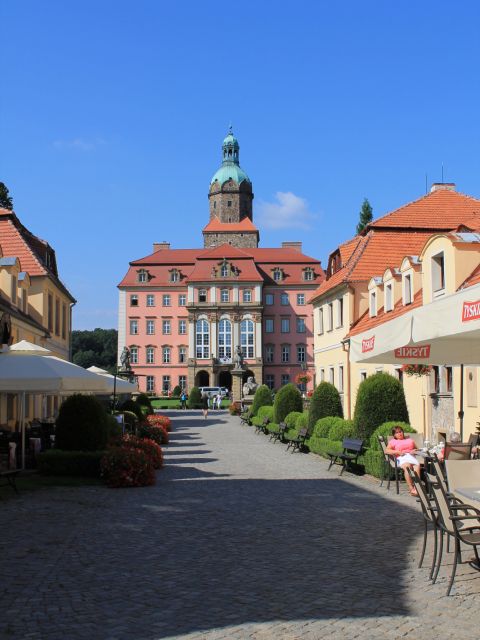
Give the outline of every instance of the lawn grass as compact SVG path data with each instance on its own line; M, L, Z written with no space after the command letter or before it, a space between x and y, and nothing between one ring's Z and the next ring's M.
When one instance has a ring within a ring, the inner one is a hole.
M64 476L46 476L35 473L28 473L24 475L19 474L16 479L17 488L20 494L50 487L69 487L94 486L103 485L99 478L88 478ZM0 500L5 500L17 497L15 492L10 486L0 486Z

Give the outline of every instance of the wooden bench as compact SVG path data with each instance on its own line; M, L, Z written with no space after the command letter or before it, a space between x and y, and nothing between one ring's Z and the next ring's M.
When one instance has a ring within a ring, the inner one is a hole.
M327 454L330 459L328 470L335 464L341 465L342 469L340 475L342 475L346 467L351 465L351 463L356 462L363 449L363 440L345 438L342 443L343 452L328 452Z
M278 426L277 430L271 432L271 437L270 439L274 441L272 442L276 442L278 441L283 442L284 440L284 435L287 430L287 426L285 422L281 422Z
M267 426L270 422L270 419L267 417L265 417L262 422L257 425L256 428L256 433L261 432L265 434L267 434L268 433Z
M6 470L4 471L0 471L0 481L3 480L7 481L1 484L0 486L8 486L12 487L17 494L19 493L16 484L16 477L20 470Z
M292 438L288 440L287 451L292 446L292 454L296 451L301 451L304 446L306 440L308 436L308 428L303 428L299 430L297 437Z

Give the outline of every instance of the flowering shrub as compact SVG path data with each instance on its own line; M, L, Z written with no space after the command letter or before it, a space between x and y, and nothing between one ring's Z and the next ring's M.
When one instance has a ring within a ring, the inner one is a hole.
M298 384L306 384L312 380L312 378L310 374L302 371L302 372L298 373L295 378L295 383Z
M306 392L308 393L306 394L308 398L311 398L313 396L314 390L312 389Z
M171 420L167 416L159 415L148 415L146 418L147 423L152 426L157 426L164 427L167 431L171 431Z
M137 428L137 433L140 438L150 439L160 445L164 444L164 445L168 444L169 440L169 436L168 432L165 427L161 426L157 426L151 425L147 423L143 423Z
M237 401L233 402L229 405L228 409L231 415L240 415L241 413L241 403Z
M406 364L401 367L402 372L409 376L415 376L419 377L430 374L432 368L430 365L420 364Z
M137 448L122 446L120 447L112 447L107 450L101 461L101 477L110 488L149 486L155 484L155 472L151 457L142 450Z
M138 449L144 451L151 458L154 469L160 469L163 465L163 453L159 444L153 440L146 438L140 438L130 435L124 435L120 445L124 447Z

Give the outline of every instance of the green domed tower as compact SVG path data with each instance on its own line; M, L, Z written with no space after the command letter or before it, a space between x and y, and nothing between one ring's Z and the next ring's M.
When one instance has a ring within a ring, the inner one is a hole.
M258 231L252 221L252 203L253 199L252 184L248 176L239 164L239 144L230 127L229 131L222 144L222 164L211 179L209 193L210 222L203 230L205 247L215 246L227 242L235 246L244 247L257 247L259 238Z

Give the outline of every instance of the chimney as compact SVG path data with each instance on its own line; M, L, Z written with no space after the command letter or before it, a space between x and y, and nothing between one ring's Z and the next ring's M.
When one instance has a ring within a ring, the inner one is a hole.
M433 183L431 189L430 188L430 193L441 190L456 191L456 187L455 183Z
M302 252L302 242L300 241L285 241L283 242L282 243L282 248L284 248L291 249L300 253Z
M153 245L153 252L155 252L163 250L169 250L170 248L170 243L165 241L161 242L154 242Z

